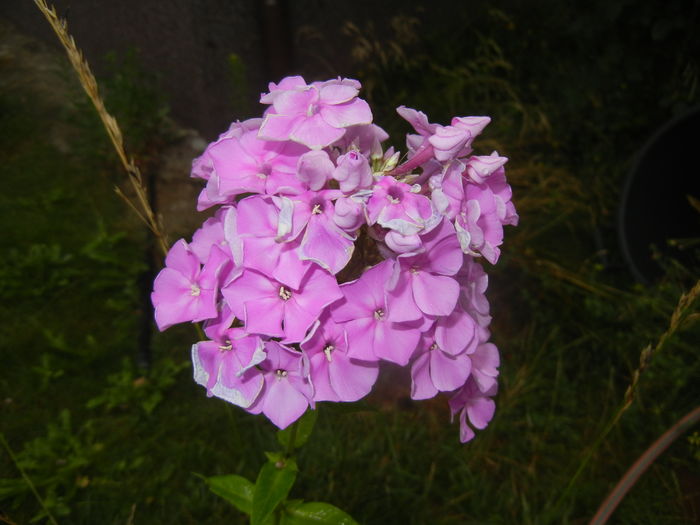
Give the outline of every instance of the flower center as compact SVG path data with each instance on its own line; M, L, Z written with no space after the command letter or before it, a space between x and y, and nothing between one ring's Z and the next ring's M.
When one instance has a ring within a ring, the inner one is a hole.
M401 189L395 186L393 186L387 190L387 198L390 203L395 204L400 203L403 196L403 193Z
M385 320L384 319L385 315L385 311L383 309L379 308L380 309L375 310L374 314L374 318L379 321Z
M332 358L331 355L334 349L334 346L330 343L328 343L324 346L323 351L328 361L328 362L332 362Z
M265 179L266 178L270 175L271 171L271 167L268 163L264 163L260 165L259 166L259 172L257 173L257 177L261 179Z
M315 204L312 209L312 214L321 214L322 212L322 208L321 204Z
M279 291L279 296L282 300L286 301L290 299L292 295L292 292L284 287L285 286L280 286Z
M192 284L191 286L190 295L194 297L198 297L200 295L201 291L200 287L196 284Z
M439 348L436 342L434 342L429 348L429 350L433 351L438 349Z
M219 345L219 350L223 352L232 350L232 344L230 340L227 340L225 344Z
M419 269L417 267L413 266L414 267L411 267L409 271L413 274L417 274L419 273Z
M279 381L280 380L283 378L287 377L288 373L286 370L282 369L277 369L275 372L276 377Z

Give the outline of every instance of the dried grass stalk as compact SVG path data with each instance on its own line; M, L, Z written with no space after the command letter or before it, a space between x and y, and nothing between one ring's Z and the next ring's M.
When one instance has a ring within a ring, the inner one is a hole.
M75 42L72 36L68 33L66 21L58 17L54 7L49 7L44 0L33 0L50 24L64 48L84 90L90 99L97 112L118 155L137 197L138 204L134 203L124 194L120 188L115 188L117 193L149 228L157 240L164 255L168 253L168 243L162 225L151 208L146 187L143 181L140 171L130 156L126 153L122 133L116 120L106 109L99 92L96 80L87 62Z

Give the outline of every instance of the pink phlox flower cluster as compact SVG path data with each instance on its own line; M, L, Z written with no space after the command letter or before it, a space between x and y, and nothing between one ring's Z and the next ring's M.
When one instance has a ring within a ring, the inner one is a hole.
M193 162L192 176L205 182L197 204L198 209L217 208L187 242L179 239L166 257L166 266L155 279L152 296L157 326L162 330L182 321L202 323L207 339L192 345L193 376L209 396L221 398L255 414L263 414L282 429L320 402L353 402L369 394L378 378L380 360L395 363L410 370L412 399L425 399L447 392L452 416L459 416L461 441L470 440L493 416L499 361L498 349L490 342L491 311L485 294L489 280L478 258L497 263L505 224L518 224L504 170L505 156L472 154L473 142L491 120L487 117L455 117L448 126L430 123L425 114L403 106L397 110L417 132L407 136L408 155L402 164L399 153L381 146L389 135L373 122L369 105L358 96L360 85L355 79L339 79L309 83L297 75L271 85L260 101L268 107L261 118L234 123Z

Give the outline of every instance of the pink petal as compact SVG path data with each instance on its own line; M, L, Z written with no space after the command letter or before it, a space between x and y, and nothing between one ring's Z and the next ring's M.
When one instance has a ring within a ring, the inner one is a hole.
M289 139L304 145L312 149L320 149L328 146L342 137L345 132L344 129L340 129L329 124L322 118L320 114L316 114L310 117L302 117L289 135Z
M246 332L254 334L266 335L272 337L282 337L286 334L282 327L282 322L285 308L281 299L276 297L266 297L244 302L244 315L238 317L244 319Z
M309 405L307 398L290 384L288 380L272 378L267 384L268 388L264 395L263 413L280 429L284 429L299 418L306 410Z
M337 83L333 81L326 84L320 88L319 98L321 103L326 104L339 104L347 102L357 96L358 90L355 86L347 84Z
M368 394L376 381L378 374L378 367L376 363L353 361L338 351L330 355L332 360L329 366L330 384L340 400L348 402L356 401Z
M438 392L433 383L430 377L430 355L431 351L426 351L416 358L412 365L411 370L412 383L411 390L411 399L418 400L428 399L434 397Z
M311 378L314 388L314 401L340 401L340 399L331 385L330 381L328 361L324 353L320 352L310 357L311 373Z
M426 271L419 271L412 276L412 289L416 304L425 314L439 316L448 316L455 308L459 295L460 287L458 282L451 277L432 274Z
M475 323L469 315L457 308L450 316L441 318L437 321L435 331L435 339L441 349L449 354L456 355L474 346L477 341L475 337Z
M303 116L293 116L274 114L267 114L258 132L258 138L262 140L280 141L289 140L292 130L301 122L306 118Z
M301 244L301 258L314 261L334 275L345 267L351 258L354 248L354 244L345 233L340 230L331 222L324 218L315 220L312 218L307 226L305 234Z
M319 112L324 121L335 128L345 128L353 125L370 124L373 118L371 110L367 102L361 99L355 99L349 102L337 105L322 107Z
M382 359L396 363L402 366L406 365L410 359L418 343L420 336L420 331L411 326L398 323L391 323L390 321L376 322L373 349L375 355Z
M452 356L443 352L439 349L431 350L430 367L430 374L432 382L439 391L452 391L458 389L465 383L469 376L471 369L471 361L466 354L461 354L457 356Z

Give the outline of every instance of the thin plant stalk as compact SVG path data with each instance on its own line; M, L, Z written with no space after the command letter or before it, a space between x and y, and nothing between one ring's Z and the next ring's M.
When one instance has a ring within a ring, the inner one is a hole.
M140 171L125 149L122 132L115 118L107 111L99 92L96 80L87 62L72 37L68 32L66 21L58 17L54 7L49 7L45 0L34 0L35 4L48 21L63 46L84 90L95 108L128 176L138 201L138 206L131 201L120 189L116 188L117 194L126 201L129 206L146 225L157 239L163 254L168 254L168 245L166 235L149 202L148 193L143 181Z
M670 318L668 327L653 347L650 343L642 351L640 355L640 363L637 369L633 372L632 380L625 393L623 402L607 425L585 454L578 467L565 489L554 505L554 510L558 509L570 495L578 479L586 467L595 452L618 422L622 416L630 407L634 401L640 377L643 372L649 365L654 355L663 349L668 340L681 328L683 323L689 315L691 307L700 295L700 280L698 280L689 292L682 294Z
M623 476L601 505L589 525L604 525L627 493L634 485L640 477L656 459L660 455L679 437L683 435L700 420L700 407L697 407L676 423L649 447L635 462Z
M0 440L13 463L37 500L45 513L47 518L52 525L58 525L55 519L39 494L34 484L21 466L5 438L4 434L0 433Z

